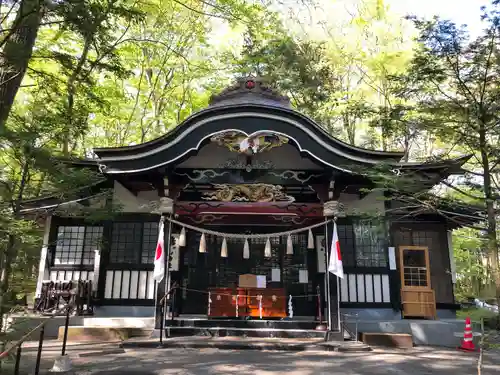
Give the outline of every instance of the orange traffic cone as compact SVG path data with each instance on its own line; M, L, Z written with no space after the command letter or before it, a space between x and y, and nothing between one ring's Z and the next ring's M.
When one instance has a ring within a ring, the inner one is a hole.
M457 349L468 351L475 351L475 346L473 342L473 334L471 326L471 322L470 317L467 317L465 321L464 339L462 341L461 346Z

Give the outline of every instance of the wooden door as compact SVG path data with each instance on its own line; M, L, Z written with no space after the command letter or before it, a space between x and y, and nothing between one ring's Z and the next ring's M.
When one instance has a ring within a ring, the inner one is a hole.
M413 246L400 246L399 251L399 257L401 281L401 297L403 308L403 317L423 317L435 319L436 315L436 308L434 291L431 286L430 276L429 252L427 247Z

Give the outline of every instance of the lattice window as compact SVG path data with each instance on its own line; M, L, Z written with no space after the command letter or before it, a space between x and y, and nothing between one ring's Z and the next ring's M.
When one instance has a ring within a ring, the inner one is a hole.
M156 248L156 244L158 237L158 223L154 222L141 223L127 222L122 223L113 223L112 236L110 255L110 262L116 264L121 264L125 263L134 264L149 264L154 262L154 256Z
M142 248L141 257L141 261L143 264L154 263L155 252L158 239L158 223L154 222L147 222L149 223L144 223L143 228Z
M103 229L101 226L59 226L54 257L54 265L93 265L95 256L94 250L99 249L101 244Z
M99 250L101 246L103 231L103 226L91 226L85 228L84 248L83 251L82 264L87 265L93 265L95 257L95 250Z
M342 259L344 266L350 267L354 267L356 264L355 260L354 241L354 237L352 224L347 224L337 223L337 229L342 255ZM331 239L328 240L331 242Z
M368 221L360 221L353 223L355 246L356 267L387 267L387 260L385 234L385 227L381 224Z
M403 249L402 253L403 259L403 280L404 286L409 287L428 287L428 274L427 255L426 250L416 249Z
M440 239L439 237L440 233L437 231L421 231L417 230L412 232L412 239L413 245L418 246L426 246L430 249L432 249L439 246Z

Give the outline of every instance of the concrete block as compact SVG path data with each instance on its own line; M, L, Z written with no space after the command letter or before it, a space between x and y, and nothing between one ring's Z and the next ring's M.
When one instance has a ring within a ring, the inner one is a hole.
M44 336L47 339L56 339L58 336L58 331L60 326L65 324L65 316L58 316L51 318L48 316L32 315L34 316L16 316L12 317L11 329L21 332L27 332L33 329L41 323L46 321ZM83 324L83 317L77 316L72 316L70 319L70 325L75 326ZM39 331L36 331L28 340L38 340L39 335Z
M463 338L463 333L465 326L464 322L458 321L423 321L417 322L415 321L410 323L410 326L415 345L420 345L437 346L454 348L460 345L460 343ZM476 343L479 341L479 337L476 332L472 340ZM462 336L458 335L459 332L462 332Z

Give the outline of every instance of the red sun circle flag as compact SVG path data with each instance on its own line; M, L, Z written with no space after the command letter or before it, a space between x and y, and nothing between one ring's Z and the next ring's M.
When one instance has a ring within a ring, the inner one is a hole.
M163 279L165 270L165 264L164 231L164 225L163 221L160 221L159 226L158 242L157 243L155 255L154 266L153 277L156 282L160 282Z
M331 247L329 260L328 271L340 278L343 278L344 276L342 261L340 246L337 229L336 223L334 221L334 229L333 231Z

